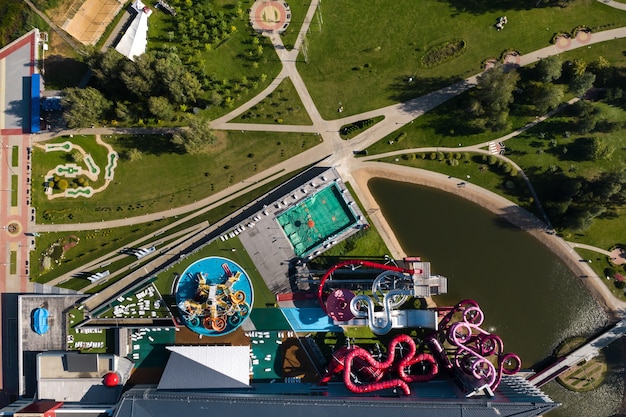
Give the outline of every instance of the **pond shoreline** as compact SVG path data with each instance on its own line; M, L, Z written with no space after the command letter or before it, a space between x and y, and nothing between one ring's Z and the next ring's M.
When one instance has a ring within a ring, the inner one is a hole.
M574 274L582 280L585 287L608 315L610 320L615 321L620 320L620 312L626 311L626 304L615 298L587 263L581 263L579 255L562 239L556 235L545 233L546 225L531 213L503 197L472 184L469 179L460 179L421 169L377 162L375 166L361 166L350 173L354 179L353 187L374 225L389 248L392 256L400 258L406 256L393 231L384 217L368 186L369 180L376 177L431 187L460 196L490 211L530 234L559 257Z

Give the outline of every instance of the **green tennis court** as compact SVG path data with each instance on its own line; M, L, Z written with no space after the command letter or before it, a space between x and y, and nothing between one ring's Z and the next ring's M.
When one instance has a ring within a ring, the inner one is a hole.
M343 231L356 223L356 217L344 199L340 190L337 185L334 183L314 194L277 216L277 220L292 245L297 256L301 256L309 253Z

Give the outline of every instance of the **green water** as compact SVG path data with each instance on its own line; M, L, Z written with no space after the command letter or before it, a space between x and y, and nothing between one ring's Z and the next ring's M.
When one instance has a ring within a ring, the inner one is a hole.
M448 294L434 298L439 305L451 305L462 299L471 298L477 301L485 313L484 328L502 337L506 351L515 352L522 358L524 368L539 366L562 340L573 335L591 335L607 323L606 315L580 282L581 278L574 275L560 259L529 235L513 227L479 206L455 196L430 188L376 178L370 181L369 188L407 255L420 256L431 263L432 272L449 277ZM620 404L623 388L620 378L616 378L601 392L571 396L552 382L546 386L556 401L577 405L566 412L558 411L551 413L550 417L567 416L602 417L612 415ZM616 353L612 359L612 371L619 373L623 366L623 357Z

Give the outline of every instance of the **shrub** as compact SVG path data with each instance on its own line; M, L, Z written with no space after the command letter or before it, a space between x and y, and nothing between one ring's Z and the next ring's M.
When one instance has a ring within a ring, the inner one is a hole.
M554 34L551 40L552 44L556 44L561 37L569 38L571 37L570 34L569 34L565 32L558 32Z
M448 60L457 56L462 53L466 46L466 42L463 40L453 40L442 44L437 45L431 48L422 56L421 61L422 66L427 67L432 67L440 64Z

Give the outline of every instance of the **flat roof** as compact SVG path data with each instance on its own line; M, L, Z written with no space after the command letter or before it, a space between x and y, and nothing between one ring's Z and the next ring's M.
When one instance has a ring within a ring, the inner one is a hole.
M29 132L30 126L30 78L36 71L36 64L38 57L38 47L39 29L34 29L0 50L0 134L20 134Z
M170 346L166 348L172 352L165 368L157 389L205 389L218 388L222 389L233 388L248 388L249 382L250 347L246 346Z

